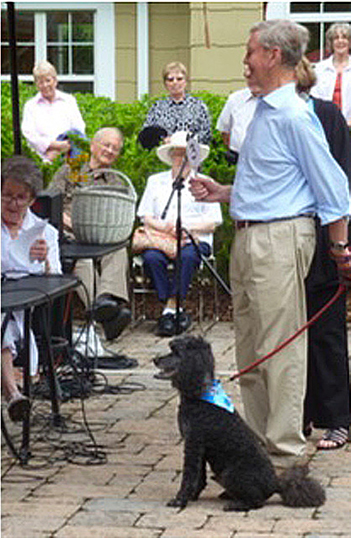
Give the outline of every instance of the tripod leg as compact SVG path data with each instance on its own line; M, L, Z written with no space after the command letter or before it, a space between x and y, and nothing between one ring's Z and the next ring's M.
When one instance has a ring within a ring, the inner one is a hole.
M176 224L177 246L176 271L176 306L175 329L175 334L178 335L181 333L180 320L181 298L181 272L182 268L181 245L182 234L181 219L181 187L177 191L177 219Z
M221 285L226 292L230 295L232 294L231 290L211 264L210 264L208 260L201 252L198 245L195 240L191 233L184 228L182 230L184 231L189 238L194 246L198 254L203 262L210 271L211 273Z

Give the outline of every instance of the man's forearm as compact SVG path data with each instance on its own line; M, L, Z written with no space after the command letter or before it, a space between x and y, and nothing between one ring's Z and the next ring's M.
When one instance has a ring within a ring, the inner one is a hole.
M329 238L331 243L348 242L348 219L345 217L333 222L328 225L329 234Z
M220 187L222 187L219 193L219 199L218 201L222 203L229 203L230 201L232 185L223 185Z

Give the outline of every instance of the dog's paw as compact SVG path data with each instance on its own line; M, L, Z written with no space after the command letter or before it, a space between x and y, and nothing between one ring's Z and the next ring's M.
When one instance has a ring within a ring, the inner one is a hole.
M181 499L176 497L175 498L170 500L167 504L167 506L177 508L185 508L187 504L187 502L185 499Z
M227 512L232 511L240 512L245 511L249 511L249 510L261 508L264 504L264 502L258 501L253 502L249 504L246 502L239 499L233 499L231 500L225 504L223 510Z
M222 500L232 500L232 498L228 492L224 490L221 494L219 494L218 498Z
M249 508L246 504L239 500L234 500L232 499L224 505L223 510L226 512L236 511L237 512L243 511L247 511L250 509Z

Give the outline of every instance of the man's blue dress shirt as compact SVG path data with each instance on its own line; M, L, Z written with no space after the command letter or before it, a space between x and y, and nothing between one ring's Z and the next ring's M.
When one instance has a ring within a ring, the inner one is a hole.
M331 155L328 144L317 117L296 93L294 83L289 83L259 99L255 114L250 124L241 150L235 179L231 195L231 215L236 220L256 220L265 221L296 216L308 213L318 214L323 224L327 224L349 214L349 193L347 176Z

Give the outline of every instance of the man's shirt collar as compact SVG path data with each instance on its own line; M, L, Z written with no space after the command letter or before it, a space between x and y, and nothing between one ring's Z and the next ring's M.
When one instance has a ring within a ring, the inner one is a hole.
M280 87L264 96L261 97L262 102L263 101L273 108L283 108L291 99L291 98L296 96L296 87L295 82L290 82Z

